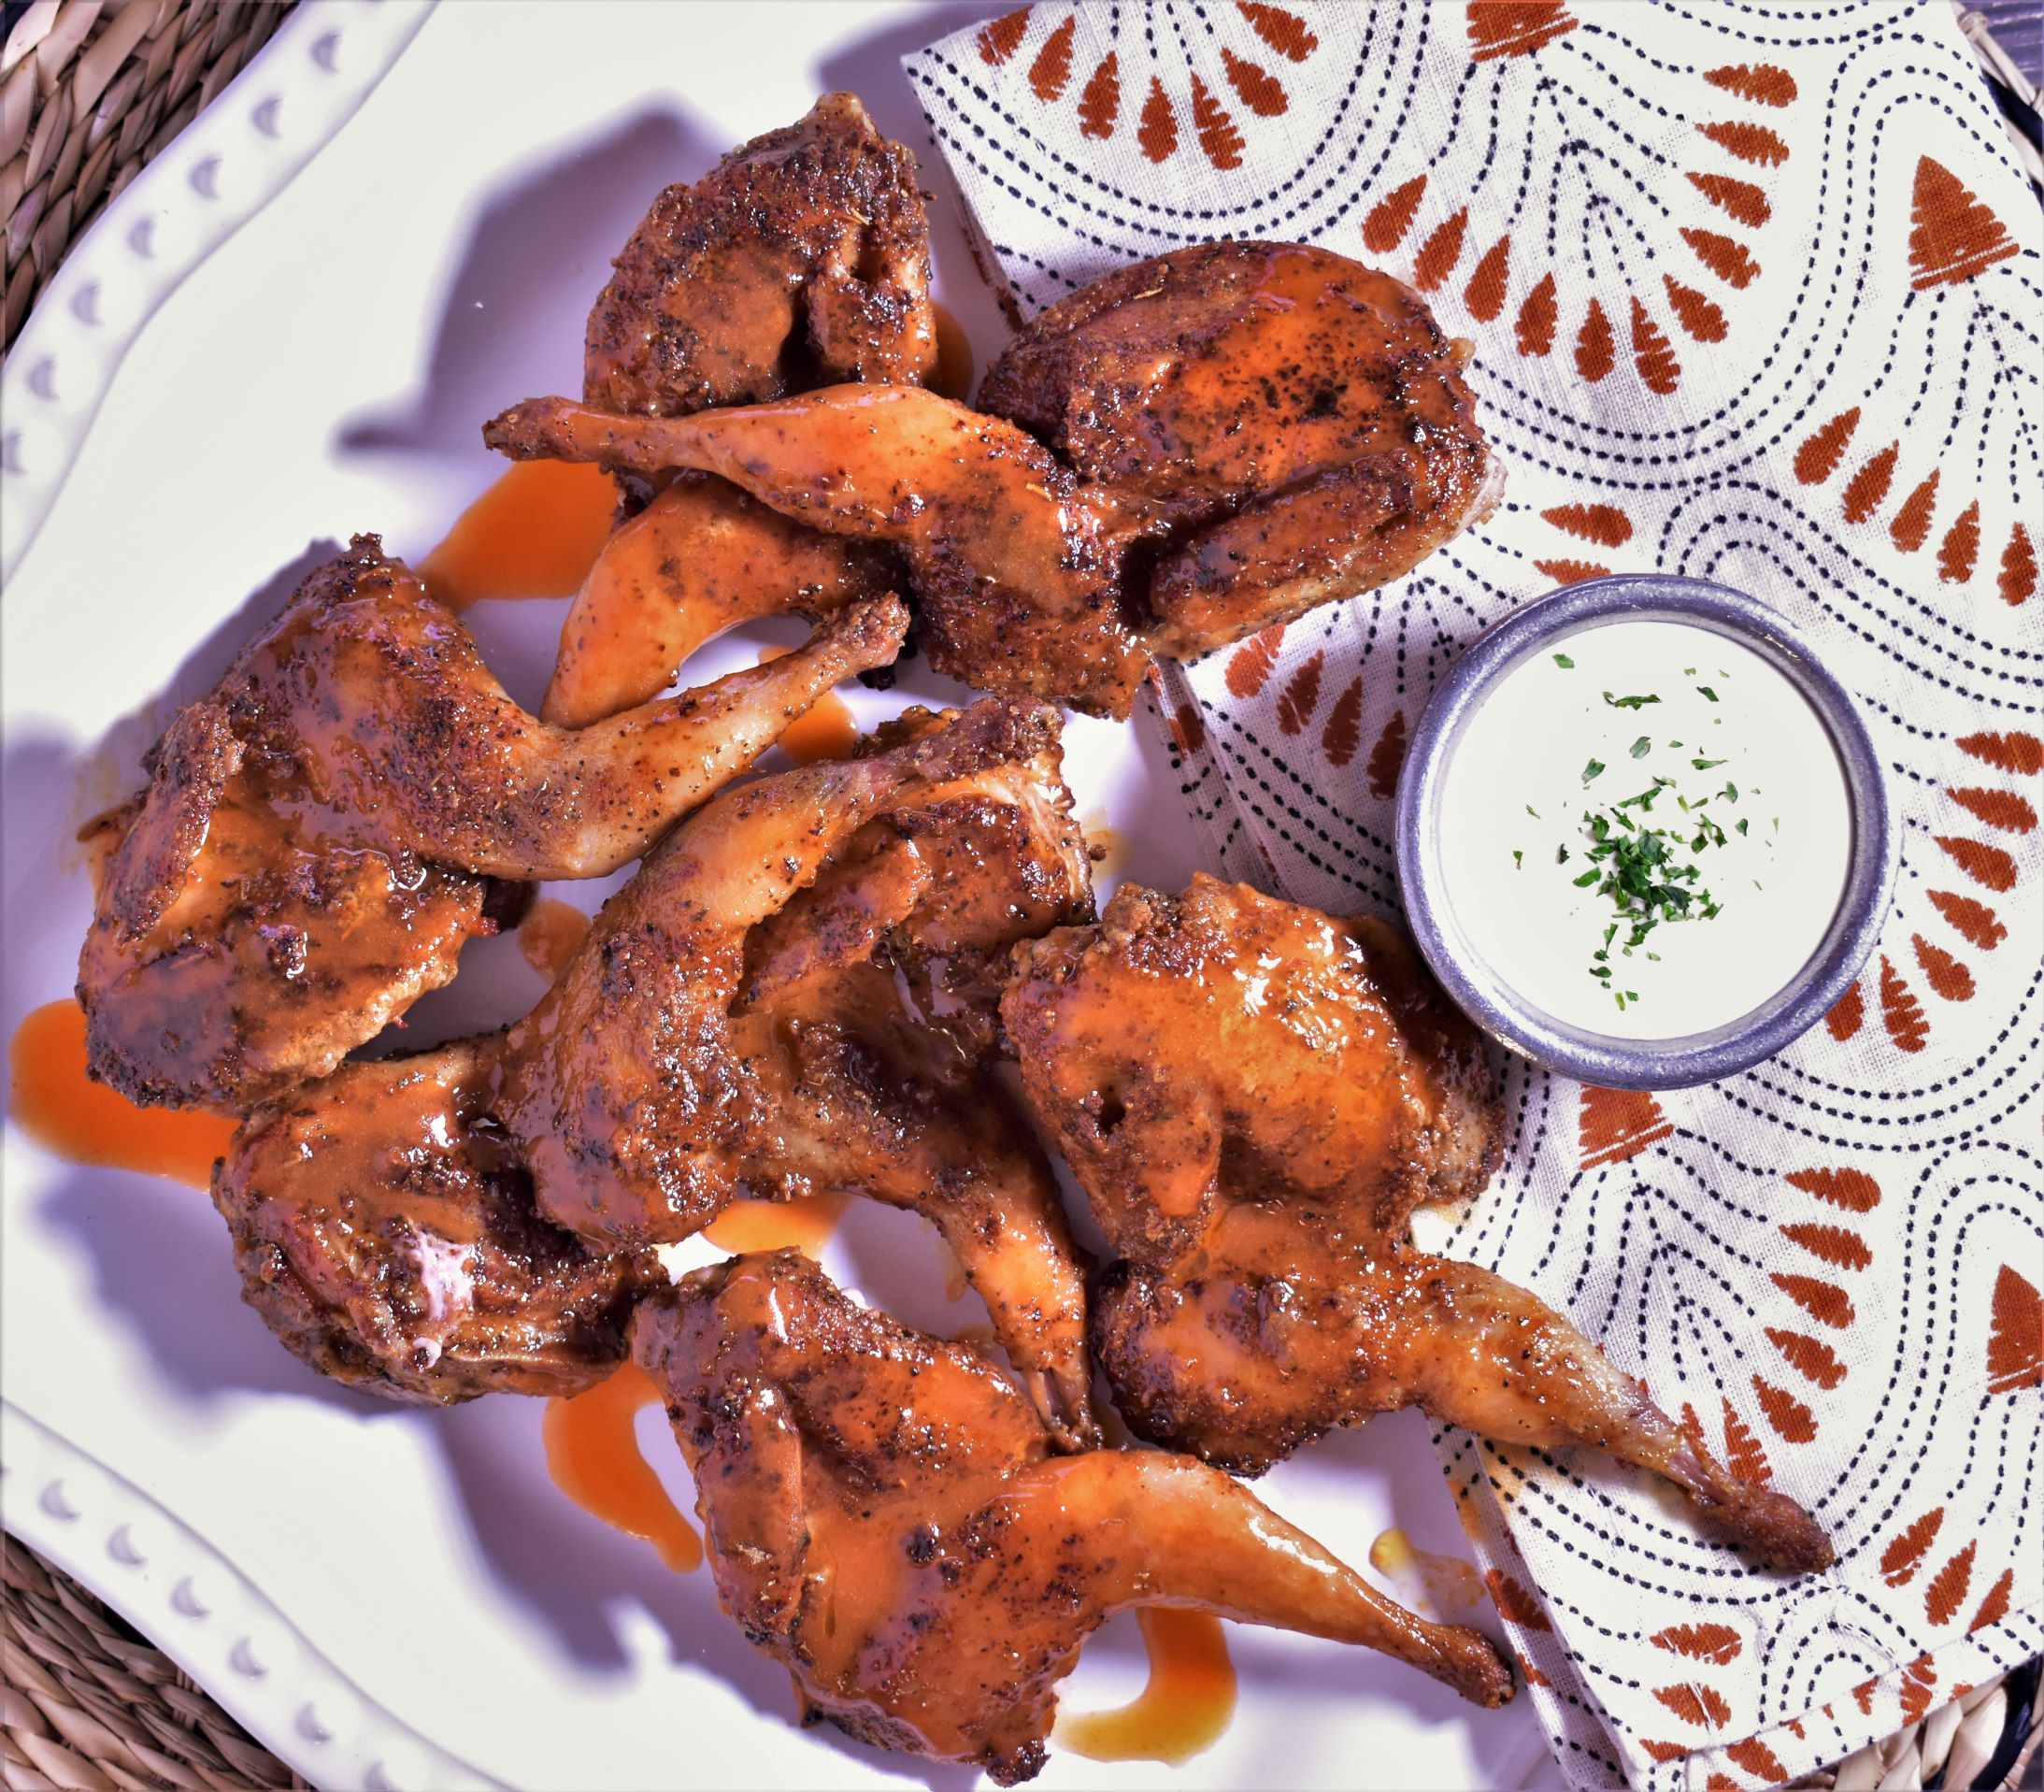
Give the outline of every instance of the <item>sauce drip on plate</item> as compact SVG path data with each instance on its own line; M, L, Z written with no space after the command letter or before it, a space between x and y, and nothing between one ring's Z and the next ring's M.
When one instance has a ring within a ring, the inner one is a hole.
M969 402L975 371L972 351L965 331L951 313L941 306L934 306L937 358L934 387L938 393L962 404Z
M1055 1732L1058 1745L1092 1759L1103 1761L1143 1759L1179 1765L1211 1746L1227 1728L1236 1702L1236 1678L1221 1621L1206 1613L1160 1607L1139 1610L1137 1617L1150 1656L1149 1679L1140 1696L1118 1710L1061 1716Z
M578 1506L614 1527L651 1543L666 1567L681 1573L700 1565L702 1550L697 1533L675 1505L637 1446L635 1421L641 1409L660 1402L659 1390L644 1371L627 1361L603 1382L577 1396L550 1399L542 1426L549 1469L557 1487Z
M213 1161L225 1151L236 1129L234 1121L203 1111L141 1108L87 1076L86 1019L75 999L64 998L32 1011L18 1027L11 1046L10 1109L16 1122L43 1147L74 1163L106 1166L162 1176L202 1188L209 1186Z
M717 1248L736 1255L793 1248L814 1260L833 1233L850 1197L839 1192L782 1201L741 1200L731 1202L701 1234Z
M777 744L797 766L850 758L860 738L857 724L847 703L834 692L826 692L803 714L794 719L780 735ZM761 665L783 656L790 650L772 647L762 650L759 656Z
M538 899L517 930L521 952L534 970L550 981L557 981L587 934L592 921L588 915L568 904L553 898Z
M617 501L616 488L606 471L593 464L536 461L513 465L471 504L422 565L422 577L432 594L450 608L462 610L479 599L562 597L577 592L611 531Z
M1401 1601L1438 1620L1448 1620L1483 1604L1486 1590L1475 1566L1460 1556L1425 1550L1413 1544L1402 1529L1394 1527L1382 1532L1373 1543L1368 1557L1371 1567L1390 1580Z

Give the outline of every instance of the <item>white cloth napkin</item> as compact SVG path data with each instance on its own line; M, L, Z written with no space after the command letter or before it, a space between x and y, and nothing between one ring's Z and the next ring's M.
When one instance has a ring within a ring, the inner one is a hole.
M1445 1433L1440 1455L1560 1762L1578 1784L1751 1787L1836 1759L2044 1648L2044 1396L2039 1396L2044 1175L2039 1154L2041 547L2044 543L2044 276L2037 212L1944 0L1772 7L1728 0L1081 5L1045 0L904 61L993 263L1024 315L1125 262L1218 236L1320 243L1388 269L1425 292L1447 330L1474 339L1481 421L1510 472L1505 507L1408 579L1164 676L1160 708L1217 869L1340 912L1396 907L1388 811L1407 733L1462 643L1522 600L1600 569L1685 571L1750 589L1790 613L1863 704L1907 831L1903 874L1877 957L1825 1025L1777 1059L1716 1086L1661 1097L1600 1091L1512 1067L1507 1165L1447 1247L1542 1291L1709 1444L1812 1508L1839 1546L1832 1572L1795 1580L1749 1570L1639 1476Z

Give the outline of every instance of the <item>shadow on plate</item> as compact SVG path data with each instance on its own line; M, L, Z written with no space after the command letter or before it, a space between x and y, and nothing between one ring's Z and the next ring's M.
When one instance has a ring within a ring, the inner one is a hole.
M619 122L590 140L565 147L553 160L490 199L479 215L465 251L447 288L446 307L436 330L424 385L396 409L360 415L342 423L337 437L347 451L482 455L481 424L510 403L539 392L580 393L583 326L619 253L655 196L667 185L699 179L727 150L677 112L658 109Z
M282 1347L257 1314L244 1304L226 1229L205 1190L137 1173L98 1168L63 1179L44 1198L37 1218L53 1231L70 1235L92 1262L96 1309L130 1328L139 1352L197 1402L248 1390L307 1398L362 1417L393 1414L398 1409L316 1373Z

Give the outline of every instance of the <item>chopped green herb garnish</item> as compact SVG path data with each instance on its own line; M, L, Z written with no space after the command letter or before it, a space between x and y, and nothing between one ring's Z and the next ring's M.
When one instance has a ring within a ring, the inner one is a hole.
M1700 756L1693 758L1692 763L1694 768L1698 770L1707 770L1727 763L1725 759L1707 759Z
M1583 888L1596 882L1600 875L1596 869L1593 868L1577 877L1573 882L1575 887Z
M1747 819L1741 818L1736 824L1736 831L1743 836L1748 833L1749 824Z
M1539 818L1538 811L1533 808L1530 804L1525 805L1527 814L1537 819Z
M1737 802L1738 798L1738 790L1737 784L1728 781L1721 794L1729 801Z
M1637 710L1650 704L1658 704L1661 700L1657 695L1649 694L1615 697L1608 690L1602 694L1605 703L1612 708Z
M1565 669L1573 669L1575 666L1573 659L1565 653L1557 652L1551 655L1556 665Z
M1512 854L1516 869L1522 869L1522 862L1523 854L1522 850L1515 850Z
M1557 848L1556 864L1565 863L1569 856L1567 848L1564 845Z
M1716 693L1710 686L1696 686L1700 694L1712 703L1717 703L1719 699Z
M1684 667L1684 676L1692 677L1695 675L1696 669L1694 667Z
M1636 739L1630 750L1630 756L1636 759L1642 757L1651 750L1651 740L1649 737L1642 736Z
M1587 763L1582 773L1582 781L1586 783L1599 776L1606 768L1603 763L1592 757Z

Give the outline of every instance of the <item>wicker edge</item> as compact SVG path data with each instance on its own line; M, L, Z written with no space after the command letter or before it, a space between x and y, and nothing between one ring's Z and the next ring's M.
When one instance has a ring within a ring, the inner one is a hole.
M216 96L274 32L296 0L31 0L0 44L0 353L10 347L39 294L74 244L137 173ZM162 1653L106 1606L10 1536L0 1535L0 1786L95 1792L107 1788L305 1788L307 1784L262 1746ZM1925 1721L1797 1784L1839 1792L1925 1786L2015 1788L2044 1739L2044 1677L2034 1663L1934 1713ZM1990 78L2031 108L2038 95L1996 44L1980 15L1954 0L1964 32ZM2033 179L2044 177L2036 150L2013 131L2008 134Z
M0 292L0 351L11 345L38 294L79 237L141 168L222 91L288 14L294 0L35 0L19 15L0 50L0 219L4 219L4 292Z
M8 1787L120 1788L302 1788L307 1785L202 1692L172 1661L95 1598L9 1535L0 1541L0 1783Z

